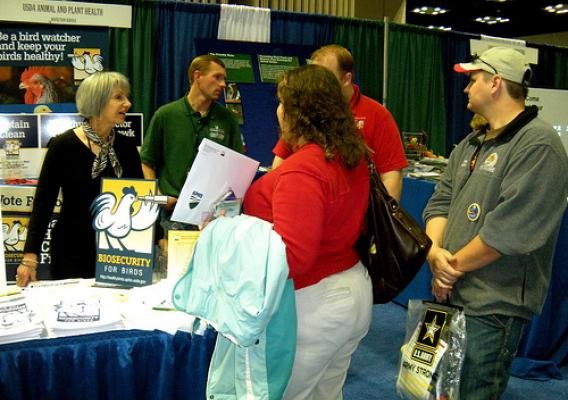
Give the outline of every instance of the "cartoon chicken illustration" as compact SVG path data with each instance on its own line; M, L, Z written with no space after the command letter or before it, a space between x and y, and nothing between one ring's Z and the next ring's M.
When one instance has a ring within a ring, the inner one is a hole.
M142 201L139 210L133 215L134 209L132 206L134 202L138 200L138 195L133 186L123 188L123 195L118 202L116 196L111 192L105 192L100 194L93 202L91 206L91 212L93 215L93 228L98 232L103 233L109 246L115 249L122 250L128 250L121 240L127 236L131 230L138 231L142 231L149 228L156 221L159 211L159 205L149 201ZM116 239L112 242L110 238Z
M25 242L27 234L27 228L18 220L14 220L12 226L6 223L2 223L4 248L7 251L17 251L17 244L20 242Z
M85 52L80 55L76 55L71 58L71 63L76 70L84 71L89 74L92 74L96 72L101 71L104 69L102 62L102 56L98 54L91 55L90 52Z

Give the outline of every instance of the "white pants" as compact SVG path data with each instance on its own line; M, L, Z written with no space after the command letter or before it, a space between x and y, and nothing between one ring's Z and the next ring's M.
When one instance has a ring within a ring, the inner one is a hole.
M297 345L292 374L284 398L288 400L329 400L342 399L342 390L352 355L359 343L366 335L370 325L372 313L372 286L366 268L359 263L348 270L328 277L316 284L296 291L296 305L298 322Z

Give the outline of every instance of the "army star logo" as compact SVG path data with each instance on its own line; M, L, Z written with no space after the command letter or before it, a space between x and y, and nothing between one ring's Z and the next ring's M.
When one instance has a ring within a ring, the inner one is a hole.
M437 331L441 328L437 323L437 316L435 315L433 320L430 323L426 322L425 324L427 328L426 332L422 340L424 340L428 338L433 344L435 340L435 335Z

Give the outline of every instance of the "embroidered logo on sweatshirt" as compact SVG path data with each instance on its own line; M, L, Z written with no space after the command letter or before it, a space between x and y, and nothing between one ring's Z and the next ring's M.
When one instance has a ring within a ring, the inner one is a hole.
M491 153L484 161L480 168L480 170L484 170L488 172L493 173L495 172L495 167L497 163L498 159L498 154L496 153Z
M209 129L209 136L213 139L223 140L225 137L225 133L224 129L223 129L217 125L214 126Z

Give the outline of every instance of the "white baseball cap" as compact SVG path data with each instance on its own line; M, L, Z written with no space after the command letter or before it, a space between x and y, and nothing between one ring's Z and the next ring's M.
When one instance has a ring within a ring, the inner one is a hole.
M484 52L479 56L475 55L471 63L459 63L454 65L455 72L469 72L481 70L498 75L507 80L520 84L527 84L532 72L529 64L526 60L524 55L520 51L506 47L492 47Z

